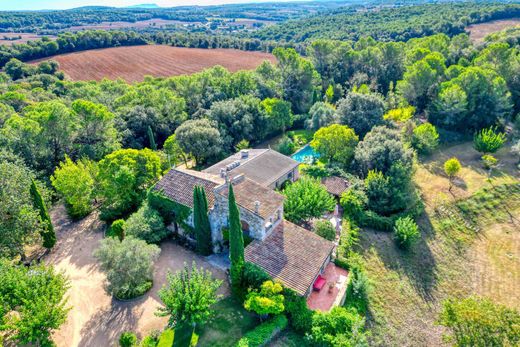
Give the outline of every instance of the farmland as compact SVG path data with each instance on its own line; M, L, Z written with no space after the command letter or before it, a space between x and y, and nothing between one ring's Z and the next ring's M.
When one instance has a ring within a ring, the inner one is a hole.
M121 78L129 82L135 82L142 81L147 74L156 77L164 77L176 75L191 74L216 65L220 65L233 72L246 69L254 69L265 60L275 61L271 54L260 52L247 52L229 49L206 49L182 48L159 45L142 45L144 46L122 47L86 51L55 56L51 58L58 62L62 70L73 80L100 80L104 78L113 79Z
M470 25L465 29L469 32L471 40L474 42L482 42L487 35L512 27L520 25L520 18L515 18L511 19L508 19L491 21L477 24Z
M3 45L8 45L26 43L29 41L34 41L40 39L41 39L42 35L40 35L32 33L0 33L0 44ZM46 36L52 39L56 37L52 36Z

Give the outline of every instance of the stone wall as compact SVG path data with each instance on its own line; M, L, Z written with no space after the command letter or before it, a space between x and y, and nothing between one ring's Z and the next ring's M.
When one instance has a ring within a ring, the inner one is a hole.
M273 189L273 190L278 188L282 186L284 182L288 180L293 182L297 180L299 177L299 171L298 167L297 167L283 175L270 185L269 188Z

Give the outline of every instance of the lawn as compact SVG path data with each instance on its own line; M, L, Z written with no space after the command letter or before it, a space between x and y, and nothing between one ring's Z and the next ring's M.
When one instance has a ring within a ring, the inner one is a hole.
M443 300L448 297L459 297L475 294L485 296L496 302L515 308L520 308L520 293L518 289L520 270L520 184L514 161L505 149L496 154L503 165L488 179L488 173L481 168L478 153L473 150L469 142L441 149L429 158L423 158L415 175L415 181L426 204L425 212L418 222L423 236L410 252L404 253L395 247L391 233L364 230L361 235L361 250L372 285L368 318L368 324L371 330L371 344L381 346L442 346L443 328L435 324ZM448 182L442 173L442 163L451 156L457 156L461 161L463 169L452 193L448 191Z
M216 346L220 347L233 346L245 333L258 325L259 321L256 315L245 310L238 300L232 297L228 297L218 302L214 307L216 313L207 323L197 328L197 333L199 336L199 346Z

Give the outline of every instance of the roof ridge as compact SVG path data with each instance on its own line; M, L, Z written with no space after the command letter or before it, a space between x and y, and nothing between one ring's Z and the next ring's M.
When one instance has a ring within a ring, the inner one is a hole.
M224 183L224 180L215 175L198 171L195 170L185 169L171 168L174 170L187 176L195 177L196 178L220 185Z

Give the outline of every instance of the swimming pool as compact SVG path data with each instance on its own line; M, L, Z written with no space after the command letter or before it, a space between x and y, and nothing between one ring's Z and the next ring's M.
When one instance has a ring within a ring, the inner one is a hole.
M315 152L313 148L308 144L302 148L292 155L291 158L299 162L304 163L313 163L316 159L320 157L319 153Z

